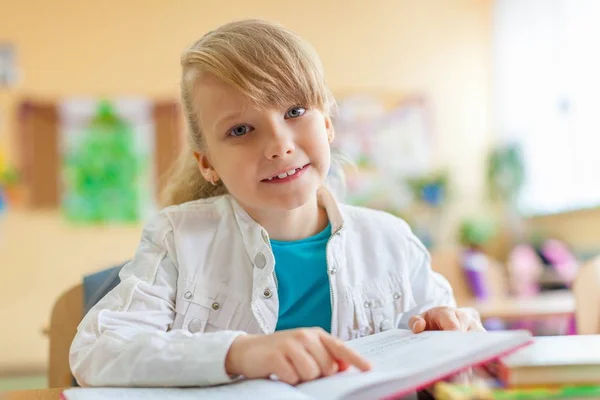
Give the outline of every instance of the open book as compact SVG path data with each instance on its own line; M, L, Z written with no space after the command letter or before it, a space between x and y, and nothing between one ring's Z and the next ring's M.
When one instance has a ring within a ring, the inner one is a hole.
M401 397L468 368L501 357L531 342L531 334L526 331L479 332L431 331L418 334L405 330L392 330L350 341L346 344L372 362L373 369L367 373L352 369L332 376L294 386L270 380L250 380L214 387L177 389L171 388L76 388L67 390L62 394L66 400L115 400L124 399L155 400L169 398L180 400L195 400L206 399L221 400L247 398L259 398L263 400L359 399L370 398Z

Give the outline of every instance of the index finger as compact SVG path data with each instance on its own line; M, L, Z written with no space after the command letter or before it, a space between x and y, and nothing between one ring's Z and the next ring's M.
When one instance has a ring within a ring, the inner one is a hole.
M461 325L457 317L455 312L451 310L444 310L437 313L432 317L437 325L441 330L460 330Z
M346 362L347 364L354 365L362 371L367 371L371 369L371 364L356 352L345 345L342 341L327 334L321 335L321 341L333 357L334 358Z

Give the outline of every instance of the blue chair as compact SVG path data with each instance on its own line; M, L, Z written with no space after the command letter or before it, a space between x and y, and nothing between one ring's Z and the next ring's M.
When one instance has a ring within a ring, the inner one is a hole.
M83 316L87 314L92 307L109 292L120 283L119 273L125 264L124 262L123 264L88 275L83 278L84 311Z

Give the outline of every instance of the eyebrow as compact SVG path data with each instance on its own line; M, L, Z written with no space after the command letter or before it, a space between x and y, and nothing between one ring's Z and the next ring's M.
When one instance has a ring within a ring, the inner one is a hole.
M243 114L243 110L237 110L228 113L216 121L213 126L214 129L217 130L223 125L227 125L229 124L231 120L238 118Z

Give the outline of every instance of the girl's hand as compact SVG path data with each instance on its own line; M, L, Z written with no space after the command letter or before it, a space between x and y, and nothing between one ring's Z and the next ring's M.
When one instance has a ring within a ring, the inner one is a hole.
M330 335L320 328L302 328L282 331L267 335L246 335L237 337L231 346L226 358L226 373L233 375L241 375L247 378L268 378L273 374L277 376L279 380L292 385L325 376L331 375L344 370L353 365L363 371L371 369L370 363L349 348L340 340Z
M412 317L409 321L409 328L415 333L419 333L428 330L448 330L471 331L485 331L479 319L466 311L450 307L435 307L423 313Z

